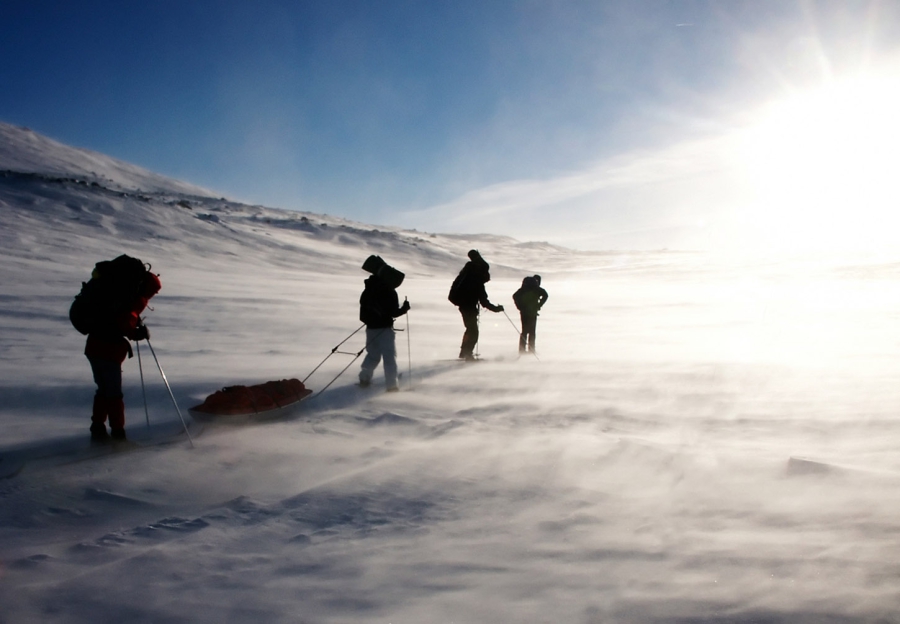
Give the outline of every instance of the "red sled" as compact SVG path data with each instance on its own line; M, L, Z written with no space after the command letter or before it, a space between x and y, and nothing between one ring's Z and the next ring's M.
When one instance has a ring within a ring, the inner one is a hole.
M207 397L202 404L189 408L189 412L194 419L207 422L223 422L236 423L281 417L287 415L295 409L303 399L313 393L299 379L285 379L251 386L239 385L225 387Z

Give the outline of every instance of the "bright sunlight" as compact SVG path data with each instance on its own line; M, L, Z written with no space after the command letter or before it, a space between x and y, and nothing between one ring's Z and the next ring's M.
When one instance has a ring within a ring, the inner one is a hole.
M797 94L765 108L760 120L745 135L742 143L744 167L751 198L744 221L750 230L774 247L785 249L867 248L894 242L900 216L896 178L900 160L897 156L900 136L900 75L895 71L888 73L861 75L853 78L837 80L815 90Z

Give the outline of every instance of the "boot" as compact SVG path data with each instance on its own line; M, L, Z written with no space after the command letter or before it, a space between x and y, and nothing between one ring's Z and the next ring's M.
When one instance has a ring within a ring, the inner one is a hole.
M110 433L113 440L121 441L126 440L126 436L124 427L125 421L125 408L122 396L107 399L107 406L110 428Z
M95 442L104 442L109 440L109 435L106 428L107 412L107 400L95 393L93 401L91 420L92 422L90 428L91 440Z
M109 435L106 428L106 424L102 423L93 422L90 428L91 440L97 442L104 442L109 440Z

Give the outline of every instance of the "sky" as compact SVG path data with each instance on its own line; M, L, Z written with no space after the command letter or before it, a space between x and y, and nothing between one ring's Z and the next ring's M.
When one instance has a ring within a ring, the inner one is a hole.
M506 1L282 2L275 0L129 3L97 1L2 0L0 44L0 120L31 128L63 142L95 150L243 201L429 231L502 234L582 248L812 248L889 246L898 194L887 178L896 168L900 102L900 5L892 1L650 0L639 2Z

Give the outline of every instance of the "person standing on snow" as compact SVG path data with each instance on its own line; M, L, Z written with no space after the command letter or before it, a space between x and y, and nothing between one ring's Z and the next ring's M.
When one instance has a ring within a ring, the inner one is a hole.
M389 393L398 391L398 369L396 359L395 333L393 326L394 319L407 313L411 306L406 300L401 307L396 289L404 279L404 274L387 265L377 256L371 256L362 267L373 274L365 280L365 288L360 297L360 321L366 324L366 356L363 360L359 374L359 386L368 387L371 383L374 371L383 359L386 389Z
M539 311L548 299L548 293L541 286L541 275L534 275L523 279L521 288L514 293L513 298L515 304L520 313L522 331L520 335L519 346L519 352L524 353L528 350L535 354L535 345L536 323Z
M479 338L478 318L480 305L496 313L504 311L503 305L494 305L488 300L485 285L490 280L489 265L481 256L477 250L469 250L468 255L469 260L454 280L448 298L451 302L458 307L462 317L465 329L460 350L459 358L468 361L475 361L474 350Z
M133 357L129 340L149 340L149 331L140 318L150 299L161 290L160 279L139 260L123 255L112 261L98 263L90 280L98 285L92 297L90 327L87 336L84 353L89 362L97 388L93 401L90 431L93 441L125 440L125 408L122 390L122 365L127 357ZM110 431L105 428L109 419Z

